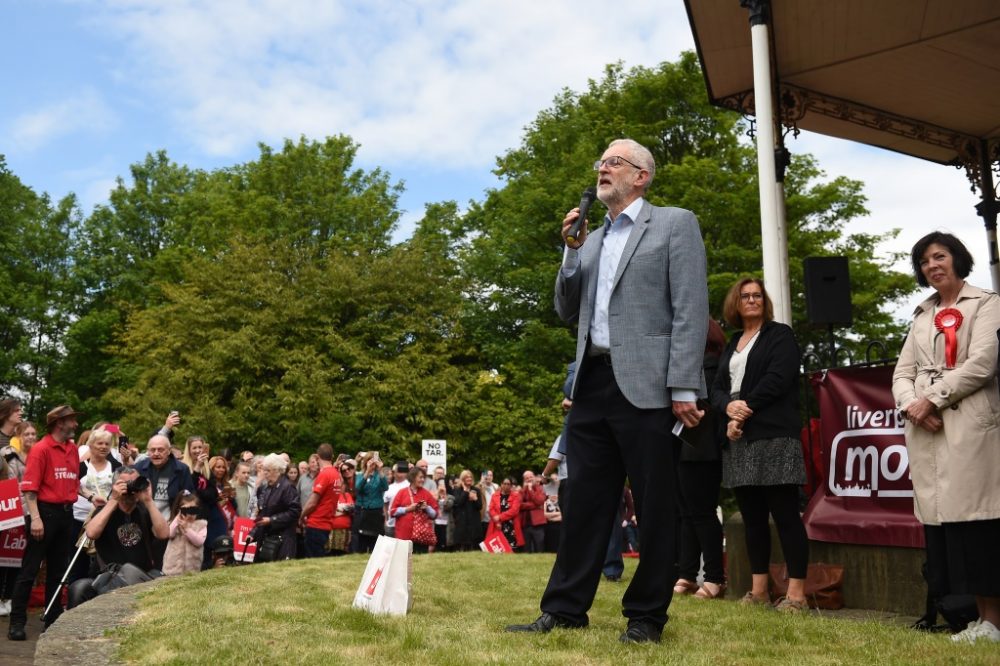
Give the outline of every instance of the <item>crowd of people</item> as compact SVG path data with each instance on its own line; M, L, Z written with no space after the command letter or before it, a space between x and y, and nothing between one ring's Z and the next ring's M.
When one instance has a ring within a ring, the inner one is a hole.
M441 465L431 470L426 460L385 465L376 451L335 455L332 444L322 443L306 460L294 461L287 452L213 451L205 436L174 439L181 415L173 411L141 451L114 423L98 422L75 438L80 414L65 404L47 413L46 436L39 440L36 425L22 418L20 402L11 397L0 402L0 479L18 480L26 521L27 545L20 568L0 567L0 615L10 615L9 639L23 639L29 593L44 560L47 605L64 582L68 587L69 608L100 594L100 574L132 566L139 576L175 575L235 564L254 543L256 562L371 552L380 534L413 541L414 553L475 550L492 526L508 535L513 552L541 552L555 549L560 521L558 474L545 478L527 470L519 482L510 477L494 485L492 471L481 472L477 483L469 469L450 476ZM241 541L235 527L239 518L252 520L251 534ZM57 601L43 616L46 627L56 620L63 609Z

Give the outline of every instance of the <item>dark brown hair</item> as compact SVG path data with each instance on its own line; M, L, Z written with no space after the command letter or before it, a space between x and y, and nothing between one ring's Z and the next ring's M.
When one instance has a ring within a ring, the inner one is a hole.
M711 355L720 356L724 350L726 345L726 338L722 328L716 320L710 317L705 352Z
M911 252L911 262L916 280L921 287L928 287L929 285L921 269L921 262L929 246L933 244L938 244L946 248L952 256L953 270L958 277L964 279L970 274L974 264L973 258L962 242L952 234L937 231L926 235L915 243Z
M724 301L723 308L723 319L731 326L735 328L743 328L742 318L739 312L739 305L741 298L741 291L743 286L753 283L760 287L764 302L764 321L772 321L774 317L773 312L773 305L761 279L753 277L745 277L736 282L729 291Z
M0 403L0 424L4 424L7 420L21 405L20 401L14 398L4 398Z

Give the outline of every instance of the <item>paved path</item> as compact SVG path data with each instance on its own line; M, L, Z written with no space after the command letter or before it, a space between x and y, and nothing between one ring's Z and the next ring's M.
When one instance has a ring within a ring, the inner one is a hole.
M35 647L42 629L41 614L41 609L30 609L28 616L28 621L25 628L28 637L26 641L11 641L7 639L7 631L9 627L9 618L5 617L0 621L0 660L6 666L29 666L34 663Z
M104 635L108 630L132 622L137 609L136 595L164 579L159 579L120 589L98 597L64 613L37 641L33 662L22 662L45 666L67 666L78 665L95 666L99 664L121 664L114 659L118 644L114 639Z

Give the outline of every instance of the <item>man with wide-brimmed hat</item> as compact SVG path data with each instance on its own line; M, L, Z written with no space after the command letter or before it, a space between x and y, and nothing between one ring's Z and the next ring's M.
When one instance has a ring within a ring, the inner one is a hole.
M74 537L72 508L79 491L79 461L77 448L72 438L78 425L77 418L81 414L68 405L61 405L50 411L46 419L48 434L33 446L29 453L21 486L28 512L25 528L30 536L23 557L21 571L14 590L8 635L9 640L26 640L25 626L30 591L43 559L47 562L46 585L46 605L59 589L60 577L66 568ZM64 609L57 602L44 618L46 628L54 622Z

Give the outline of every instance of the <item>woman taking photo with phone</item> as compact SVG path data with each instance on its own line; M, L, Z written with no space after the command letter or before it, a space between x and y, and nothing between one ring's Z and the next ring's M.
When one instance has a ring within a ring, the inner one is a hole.
M414 466L409 470L407 478L409 485L396 493L389 511L396 518L394 538L413 541L413 553L427 553L429 545L436 541L433 525L433 520L437 514L438 506L436 499L424 486L425 474L419 467ZM429 540L421 537L429 530Z

